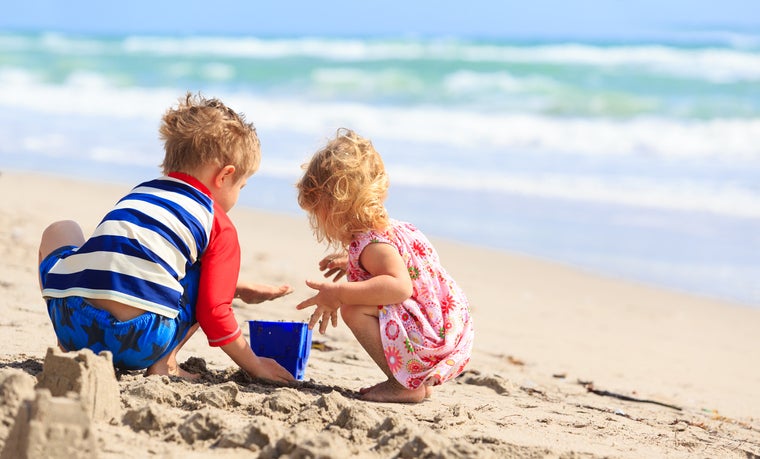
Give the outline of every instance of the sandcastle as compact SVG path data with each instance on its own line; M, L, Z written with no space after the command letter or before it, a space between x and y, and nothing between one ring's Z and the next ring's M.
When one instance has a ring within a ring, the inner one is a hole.
M66 353L50 347L45 358L43 370L38 377L34 392L24 385L10 385L14 378L6 377L2 382L3 393L10 399L27 397L17 402L18 410L9 435L0 455L0 459L21 458L97 458L97 440L92 426L93 422L107 422L122 415L119 387L115 375L110 352L101 352L98 356L88 349Z
M119 387L115 375L111 352L103 351L98 356L88 349L65 353L56 348L49 348L46 355L42 372L38 377L37 389L45 388L49 390L54 397L66 396L71 391L78 395L88 413L89 417L95 421L108 421L119 416L121 412L121 405Z

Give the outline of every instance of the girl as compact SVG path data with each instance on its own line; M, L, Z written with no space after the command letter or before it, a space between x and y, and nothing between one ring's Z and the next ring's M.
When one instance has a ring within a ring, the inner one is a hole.
M390 219L384 206L389 181L382 160L369 141L346 129L339 129L335 138L313 156L297 186L299 204L308 214L311 225L317 239L344 250L342 254L325 257L318 265L327 278L334 275L333 282L306 282L317 294L297 305L297 309L317 306L308 324L311 329L319 322L323 335L330 320L337 327L337 310L359 342L386 375L387 381L359 390L363 400L417 403L430 395L430 386L440 384L460 374L469 360L472 348L474 332L467 299L462 291L441 265L437 253L424 235L411 224ZM343 275L347 275L348 283L336 283Z

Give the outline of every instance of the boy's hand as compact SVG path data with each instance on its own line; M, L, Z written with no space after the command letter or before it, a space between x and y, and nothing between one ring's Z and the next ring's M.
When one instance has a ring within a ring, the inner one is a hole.
M309 287L319 291L316 295L303 301L295 307L299 310L312 306L317 306L310 318L308 328L311 329L319 322L319 332L324 335L330 322L335 327L337 327L338 321L338 310L342 305L337 295L337 287L331 283L317 282L307 280L306 283Z
M258 359L258 363L256 367L252 372L251 376L279 383L296 381L290 372L273 359L259 356Z
M247 373L252 377L264 379L277 383L290 382L296 379L283 367L273 359L255 355L247 341L241 334L236 339L229 343L221 346L222 350Z
M239 298L246 303L251 304L256 304L282 297L293 292L293 288L286 284L278 286L274 286L262 284L248 283L239 282L236 287L235 298Z
M334 275L333 282L336 282L345 275L348 262L348 256L345 254L331 254L324 258L319 263L319 267L320 271L324 271L324 277L328 278Z

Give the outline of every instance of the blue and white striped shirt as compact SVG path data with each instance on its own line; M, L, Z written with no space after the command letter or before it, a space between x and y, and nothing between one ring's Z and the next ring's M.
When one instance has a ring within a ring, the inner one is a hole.
M71 296L114 300L124 304L172 318L177 316L183 291L180 282L189 268L197 262L208 245L214 218L213 200L201 191L184 181L173 177L165 176L138 185L106 215L90 238L75 253L57 262L47 276L42 296L59 298Z

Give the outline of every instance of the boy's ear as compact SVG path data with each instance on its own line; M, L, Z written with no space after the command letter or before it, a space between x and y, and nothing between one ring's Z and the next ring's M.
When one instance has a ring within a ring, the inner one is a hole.
M236 170L235 166L231 165L226 165L216 174L215 178L215 182L216 186L220 187L228 180L233 180L234 174Z

